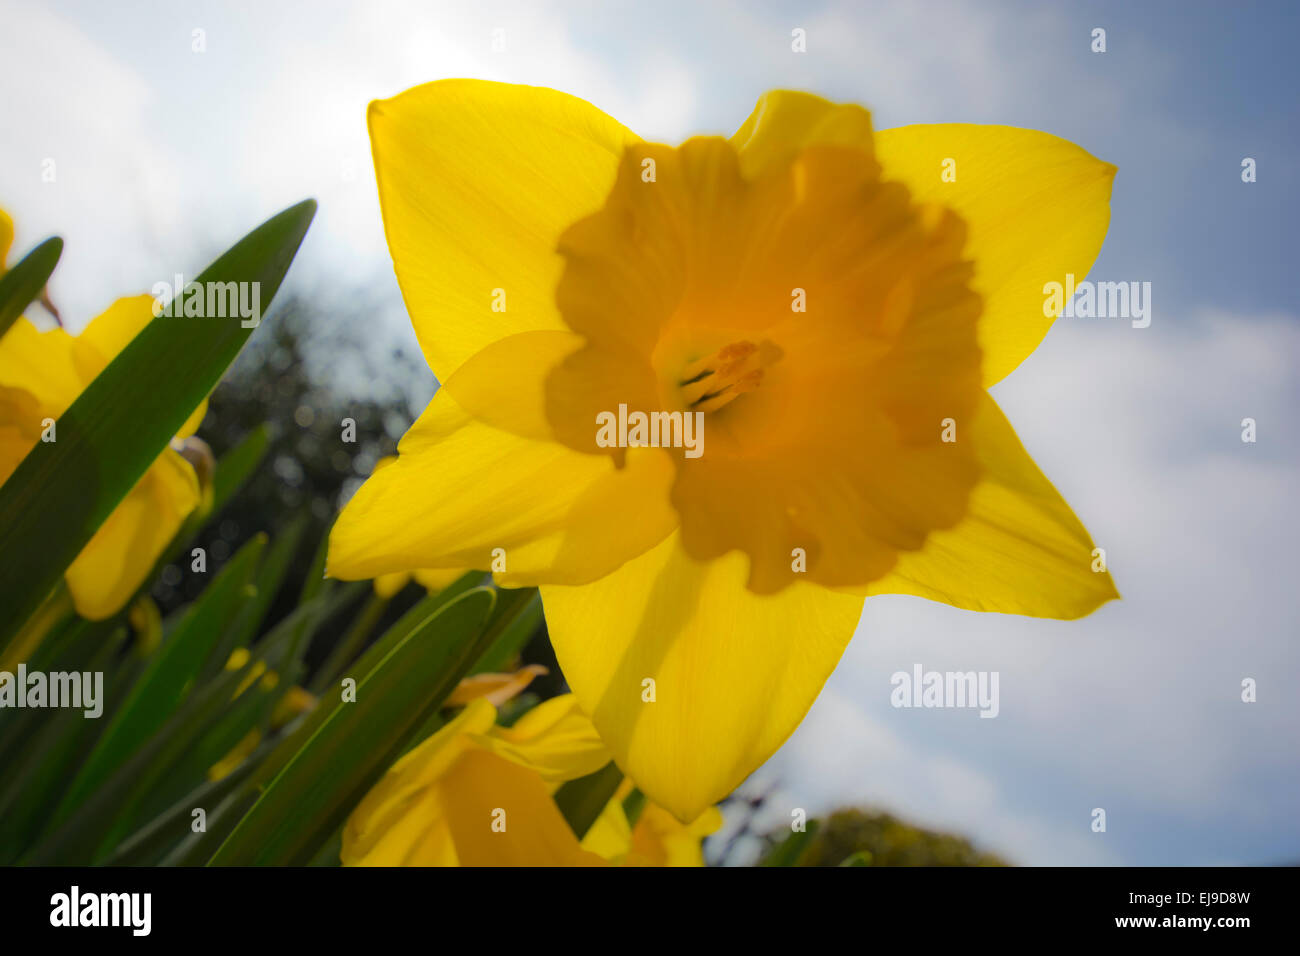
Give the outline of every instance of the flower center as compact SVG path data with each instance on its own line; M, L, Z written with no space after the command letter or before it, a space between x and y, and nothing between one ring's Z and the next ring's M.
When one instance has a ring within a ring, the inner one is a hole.
M691 411L712 412L722 408L740 395L758 388L764 376L763 357L759 346L750 341L742 340L727 345L712 355L689 364L683 372L683 378L679 383L684 403Z
M768 595L802 579L830 587L859 586L887 574L902 552L919 549L933 530L953 527L964 516L980 467L973 441L946 441L943 422L970 422L981 394L977 321L982 303L969 286L974 266L962 258L966 225L948 209L917 205L902 185L884 180L869 149L811 145L746 177L733 144L720 139L694 139L677 148L642 143L628 148L604 208L568 227L557 246L565 262L555 298L566 325L586 341L549 371L545 385L547 422L559 441L580 452L607 454L622 468L634 426L629 419L627 445L605 443L599 437L625 409L650 422L710 420L696 455L670 455L675 470L669 495L686 553L701 562L742 550L750 560L747 587ZM641 178L648 159L655 159L656 179Z

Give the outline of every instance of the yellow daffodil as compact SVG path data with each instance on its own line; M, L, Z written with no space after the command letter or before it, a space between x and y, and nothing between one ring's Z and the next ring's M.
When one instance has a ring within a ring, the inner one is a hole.
M373 585L376 595L385 600L393 597L398 593L413 579L430 593L434 593L443 589L463 575L466 571L459 569L420 569L413 572L398 572L377 576Z
M1033 351L1054 320L1042 294L1045 283L1088 273L1106 234L1113 167L1051 134L999 126L933 125L874 131L867 111L796 92L769 92L731 138L693 138L677 148L646 142L584 101L548 89L444 80L371 105L369 121L388 245L418 339L441 388L399 445L399 461L370 478L344 510L331 535L329 573L351 580L419 568L491 567L502 586L540 585L549 632L565 677L625 771L650 798L687 822L730 791L777 749L803 718L854 632L865 596L901 592L976 610L1076 619L1117 595L1086 530L1028 455L987 391ZM627 413L655 416L657 443Z
M611 757L589 721L580 713L572 694L550 700L528 712L511 729L495 726L496 710L486 698L473 699L461 714L397 762L356 808L343 831L342 862L351 865L600 865L602 858L582 850L551 796L557 785L599 770Z
M58 441L58 420L86 387L152 318L153 299L147 295L120 299L75 337L58 327L42 332L25 317L19 318L0 340L0 483L8 479L26 455L44 437ZM77 612L85 618L102 619L115 614L139 588L186 517L201 500L200 480L193 465L175 448L165 449L77 556L64 575ZM186 422L176 438L185 439L197 428L206 410L205 401Z
M372 584L376 596L383 600L390 599L403 590L412 579L427 591L434 594L451 584L466 572L462 569L454 569L425 568L412 572L402 571L377 576ZM375 464L375 472L395 462L397 456L385 456Z
M645 830L620 832L617 821L619 799L612 800L581 844L555 804L553 793L562 784L594 772L609 762L611 755L572 694L550 699L529 711L510 728L496 726L496 709L486 697L473 698L459 715L398 761L355 809L344 830L341 857L345 865L603 865L608 862L627 862L639 865L691 864L694 859L685 843L712 832L722 820L714 807L689 827L659 830L652 812ZM647 805L645 811L665 812Z
M13 221L6 211L0 208L0 272L7 268L8 254L12 245L15 233Z
M510 673L480 673L463 678L449 696L444 706L451 707L463 706L478 698L484 698L496 707L500 707L524 691L536 677L545 675L549 672L544 665L530 664Z
M715 807L711 807L689 824L683 824L661 807L649 802L644 804L634 826L629 820L624 807L624 800L633 787L632 780L625 780L614 799L609 802L582 840L582 847L622 866L695 867L704 865L702 840L720 828L723 822L722 813Z

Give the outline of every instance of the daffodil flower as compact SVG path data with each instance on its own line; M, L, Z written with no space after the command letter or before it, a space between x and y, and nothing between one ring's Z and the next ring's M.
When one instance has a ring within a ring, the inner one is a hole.
M466 573L460 569L419 569L413 572L396 572L379 576L374 580L373 588L376 595L383 600L390 599L402 590L413 579L431 594L441 590Z
M389 573L377 576L373 583L374 594L381 600L389 600L405 588L413 578L422 587L431 593L441 590L452 583L466 572L462 569L455 568L449 569L431 568ZM374 473L396 462L396 456L384 456L376 462Z
M612 863L623 866L682 867L699 867L705 865L702 846L703 839L719 829L723 822L722 812L712 806L691 823L682 823L671 814L656 804L645 802L635 822L629 820L623 803L633 786L631 779L625 779L614 798L609 802L583 838L581 847L596 853Z
M1038 345L1052 323L1043 284L1088 273L1106 234L1113 167L1051 134L1000 126L932 125L874 131L867 111L798 92L769 92L731 138L694 138L675 148L646 142L584 101L552 90L470 81L442 81L372 104L369 121L387 239L416 335L441 388L399 445L399 461L370 478L345 508L331 535L329 573L352 580L416 568L490 567L502 586L540 585L547 624L564 675L626 774L681 821L693 820L769 757L799 724L843 653L868 595L904 593L976 610L1076 619L1117 595L1084 527L1030 458L988 392ZM609 448L597 428L628 411L702 422L700 454L637 434Z
M462 679L447 698L444 707L462 707L475 699L482 698L499 708L525 690L534 679L547 674L548 670L544 665L530 664L509 673L497 673L491 672L474 674Z
M146 295L120 299L75 337L59 327L42 332L26 317L19 318L0 340L0 483L6 481L39 440L58 440L58 420L80 394L153 317L153 298ZM178 441L192 435L206 412L206 401L195 410L177 435L177 448L166 448L93 536L64 574L77 613L89 619L106 619L121 609L142 584L187 515L200 503L202 491L195 467L182 455Z
M715 807L690 827L656 828L662 820L652 814L636 845L625 823L620 831L616 797L593 825L589 840L579 841L552 798L560 784L591 774L608 763L612 756L571 693L535 706L509 728L496 725L496 709L486 697L473 698L458 716L396 762L356 808L344 828L341 858L344 865L475 866L604 865L609 862L633 862L644 866L691 862L686 840L698 840L722 822Z

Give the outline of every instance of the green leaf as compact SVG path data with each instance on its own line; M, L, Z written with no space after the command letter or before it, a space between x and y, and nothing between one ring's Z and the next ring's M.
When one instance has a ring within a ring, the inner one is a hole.
M61 803L57 819L62 819L107 777L111 771L164 724L183 699L215 644L248 599L246 593L267 538L258 534L240 549L187 611L134 686Z
M127 823L139 802L147 795L190 744L229 703L233 691L253 667L251 662L241 670L224 672L219 678L192 695L158 732L139 748L78 806L70 816L47 836L20 862L39 866L100 863L115 846L118 836L125 836Z
M299 603L304 603L314 598L328 584L333 584L325 578L325 567L327 558L329 538L336 515L327 528L318 543L311 562L306 573L299 599Z
M252 475L264 456L269 446L270 436L269 428L264 424L254 429L237 444L226 452L217 462L213 477L213 499L211 515L216 516Z
M261 680L255 681L199 731L184 752L168 769L166 776L142 800L136 813L128 819L133 827L142 826L152 814L162 812L168 804L202 781L211 767L224 757L253 730L267 731L274 708L293 685L307 637L314 628L333 614L341 604L352 599L352 594L327 595L296 608L282 620L253 648L251 661L262 663L267 671L277 673L278 680L270 690L263 688ZM263 743L253 756L239 766L243 775L247 776L272 749ZM231 828L238 819L228 821Z
M810 846L820 826L819 821L814 819L807 821L805 830L792 832L783 840L769 851L767 855L759 862L759 866L782 867L795 866Z
M224 668L232 652L247 645L257 633L290 567L307 526L307 520L305 515L294 520L273 542L257 570L253 581L254 595L239 608L238 614L230 626L226 628L210 653L200 675L204 679L210 678Z
M565 783L555 792L555 802L576 836L580 841L599 817L623 781L623 774L614 762L610 761L603 768L585 776Z
M536 631L543 618L543 611L540 596L536 588L503 591L498 603L498 615L510 617L497 640L476 664L473 673L479 673L504 671Z
M624 814L630 827L635 828L647 804L648 800L644 793L635 786L623 801Z
M228 794L235 790L252 771L259 751L255 751L251 759L218 780L206 780L162 812L155 815L143 826L119 844L107 861L108 866L131 865L151 865L159 863L172 847L176 847L193 834L198 836L192 828L193 810L199 808L204 809L206 817L211 817L214 810ZM269 753L270 745L263 742L261 754Z
M7 759L0 789L0 864L12 864L39 835L54 812L59 794L93 744L101 728L100 719L87 717L84 708L62 708L55 711L42 711L43 720L31 726L23 748ZM119 654L126 637L125 629L120 629L109 639L101 638L96 653L86 661L85 674L105 674L98 702L103 707L107 699L120 691L119 681L111 677L109 668L112 658Z
M462 595L422 622L368 670L357 670L356 701L343 702L340 695L320 708L325 712L311 735L287 763L210 861L211 865L307 864L401 751L408 737L437 710L484 649L483 628L494 603L493 591L484 587Z
M274 670L293 661L305 627L333 610L337 598L325 597L298 608L275 627L259 644L251 659L239 670L223 671L218 678L194 691L164 726L122 764L74 810L73 814L31 852L27 861L42 865L99 862L119 845L139 819L139 808L164 787L166 781L190 760L196 741L202 740L210 729L223 726L223 714L230 710L235 689L248 680L259 662Z
M387 630L371 647L356 665L364 669L380 659L409 634L412 629L455 598L469 591L482 576L477 572L469 572L437 593L429 594L415 605ZM338 679L341 674L353 663L356 648L348 648L349 635L344 634L319 668L309 687L311 693L320 694Z
M335 682L356 657L387 608L389 600L378 596L372 589L362 608L321 665L311 686L311 692L317 694Z
M251 333L238 318L191 318L158 316L99 375L57 421L57 441L38 443L0 489L0 606L6 610L0 625L1 649L50 592L71 562L159 455L196 406L212 391ZM278 288L314 216L316 202L310 200L284 211L255 230L205 270L196 281L200 283L259 282L261 306L268 306Z
M62 239L54 236L40 244L11 269L0 275L0 337L4 334L29 305L41 294L61 255L63 244Z

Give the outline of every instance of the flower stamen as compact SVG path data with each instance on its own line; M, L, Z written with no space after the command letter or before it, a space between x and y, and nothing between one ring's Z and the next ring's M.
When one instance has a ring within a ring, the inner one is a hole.
M762 358L759 347L751 341L740 341L729 344L714 354L691 364L684 371L684 377L679 383L685 403L693 410L704 412L714 411L726 405L740 395L758 388L763 378Z

